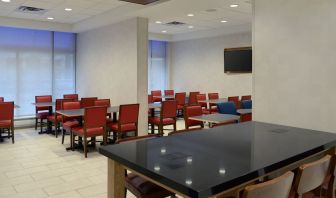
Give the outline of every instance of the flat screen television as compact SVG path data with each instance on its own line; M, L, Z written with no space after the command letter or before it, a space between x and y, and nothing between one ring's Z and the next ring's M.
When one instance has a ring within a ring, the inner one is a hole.
M251 73L252 71L252 47L242 47L238 48L230 48L224 49L224 72L227 73Z

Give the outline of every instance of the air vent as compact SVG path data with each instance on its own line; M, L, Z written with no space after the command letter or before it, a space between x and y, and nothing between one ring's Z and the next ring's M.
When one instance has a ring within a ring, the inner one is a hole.
M16 11L19 12L34 14L42 15L43 14L47 12L47 10L42 8L31 7L27 6L21 6L17 8Z
M187 25L185 23L176 21L171 21L173 22L166 23L166 25L173 26L180 26Z

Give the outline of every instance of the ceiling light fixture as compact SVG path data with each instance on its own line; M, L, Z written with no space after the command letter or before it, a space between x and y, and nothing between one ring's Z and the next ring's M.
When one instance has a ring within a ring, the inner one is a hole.
M188 14L187 16L192 17L195 15L191 13L192 14Z
M162 24L162 22L161 21L157 21L154 23L158 24Z
M165 30L163 30L162 33L167 33L167 31Z
M11 0L0 0L3 2L7 3L11 2Z
M66 8L63 10L68 11L72 11L72 8Z
M194 28L194 26L188 26L189 30L190 29Z
M240 5L234 4L230 5L231 8L235 8L239 6Z
M221 23L226 23L227 21L226 20L222 20Z
M53 20L55 18L51 17L46 18L49 20Z

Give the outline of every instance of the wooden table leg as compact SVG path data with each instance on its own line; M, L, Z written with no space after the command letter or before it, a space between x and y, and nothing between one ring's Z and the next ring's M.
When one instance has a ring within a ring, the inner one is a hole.
M113 160L109 159L108 160L108 190L107 188L108 194L108 198L124 198L126 194L125 187L125 170L123 166L119 163Z

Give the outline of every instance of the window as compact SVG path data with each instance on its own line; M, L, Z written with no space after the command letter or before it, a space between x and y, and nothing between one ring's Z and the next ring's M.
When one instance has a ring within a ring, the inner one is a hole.
M53 99L62 97L63 93L75 93L75 34L37 30L2 27L0 27L0 96L4 97L6 101L13 101L21 107L15 110L15 116L26 116L35 114L35 107L30 103L33 103L36 95L53 95Z
M166 54L167 43L163 41L155 41L151 40L153 41L149 41L148 66L148 91L155 90L162 90L166 89L167 85L167 52Z

